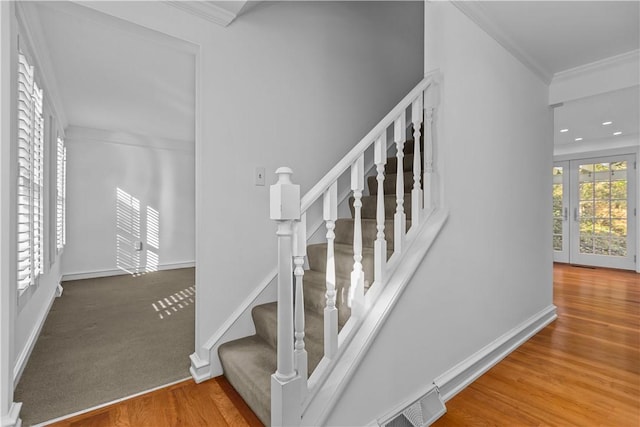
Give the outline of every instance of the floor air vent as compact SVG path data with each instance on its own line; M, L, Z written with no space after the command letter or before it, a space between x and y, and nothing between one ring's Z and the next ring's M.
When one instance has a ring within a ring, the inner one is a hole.
M436 388L434 387L419 399L415 401L403 410L379 425L385 427L421 427L428 426L443 415L446 411L445 405L441 399Z

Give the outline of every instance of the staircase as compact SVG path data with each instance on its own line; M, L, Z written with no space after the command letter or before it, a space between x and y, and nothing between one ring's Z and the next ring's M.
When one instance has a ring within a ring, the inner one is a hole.
M254 306L252 313L256 331L255 335L228 342L220 346L218 350L225 376L265 425L270 425L271 393L271 375L276 371L277 323L277 302ZM324 324L323 315L326 299L327 243L308 245L307 250L309 269L304 271L305 343L309 362L308 366L310 375L324 356ZM338 325L340 331L352 313L345 298L349 293L350 283L354 260L353 242L354 232L354 217L353 196L349 202L352 218L339 218L335 223L335 255ZM376 212L377 206L377 181L375 176L369 176L367 180L370 196L362 196L362 260L366 291L374 280L374 244L377 234ZM385 168L384 203L386 216L392 218L396 208L395 188L397 167L397 156L388 157ZM405 201L410 207L411 189L413 184L412 169L413 163L414 141L409 139L404 145L405 160L403 164ZM390 249L394 246L393 220L386 220L385 225L385 236ZM411 207L406 210L407 230L411 222ZM388 259L394 250L387 250Z
M372 306L387 293L390 308L407 281L390 288L391 281L406 252L435 207L433 201L433 103L425 104L429 92L437 86L439 76L435 75L424 79L315 186L301 200L298 187L290 181L291 170L284 168L277 170L280 180L271 189L271 215L278 223L278 301L254 306L251 311L256 334L220 344L218 353L225 376L265 425L299 425L303 423L321 424L320 418L305 419L305 410L313 413L317 408L321 389L341 360L351 357L347 363L358 363L352 356L345 356L345 349L359 341L355 337L374 336L378 329L362 326ZM309 239L319 228L307 230L307 218L318 219L326 228L326 240L316 244L317 238ZM351 215L338 218L338 210ZM392 135L393 143L387 144L387 134ZM345 186L343 177L350 178ZM368 195L364 194L366 180ZM365 169L365 158L370 160Z

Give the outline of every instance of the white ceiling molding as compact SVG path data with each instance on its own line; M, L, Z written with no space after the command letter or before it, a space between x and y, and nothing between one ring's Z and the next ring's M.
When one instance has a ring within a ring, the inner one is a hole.
M553 74L528 55L513 42L510 37L501 30L499 26L495 24L484 10L481 1L452 1L453 4L491 37L495 40L546 84L551 82Z
M39 74L44 85L46 96L60 123L59 124L63 131L69 124L66 112L63 107L58 86L46 41L41 29L42 27L37 9L32 2L18 1L16 4L17 16L23 31L22 35L31 49L34 56L36 68L40 70Z
M565 102L628 88L640 85L640 49L629 52L556 73L549 87L549 104Z
M554 81L569 79L577 77L585 74L618 66L632 65L640 63L640 50L637 49L632 51L606 58L598 61L555 73L553 77Z
M65 142L85 143L107 143L132 146L161 150L178 151L194 154L195 150L195 141L178 140L153 136L149 136L127 132L113 131L77 126L68 126L65 138Z
M237 14L216 3L220 2L206 1L165 1L165 3L182 10L190 14L219 25L226 27L237 18ZM236 1L235 3L239 3L243 6L247 1ZM235 10L241 10L242 7L234 7Z

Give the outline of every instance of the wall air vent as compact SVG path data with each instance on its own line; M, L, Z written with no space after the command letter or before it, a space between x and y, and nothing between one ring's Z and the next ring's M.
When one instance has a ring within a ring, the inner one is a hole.
M446 411L444 403L441 399L437 388L433 385L428 392L418 399L414 401L399 412L396 411L393 416L386 418L386 421L379 423L380 426L387 427L422 427L430 425L443 415Z

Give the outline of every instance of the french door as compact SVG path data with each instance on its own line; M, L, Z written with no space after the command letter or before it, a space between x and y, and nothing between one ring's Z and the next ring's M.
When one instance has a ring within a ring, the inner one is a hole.
M555 163L553 169L553 235L554 261L586 265L635 270L636 242L635 155L582 159Z

